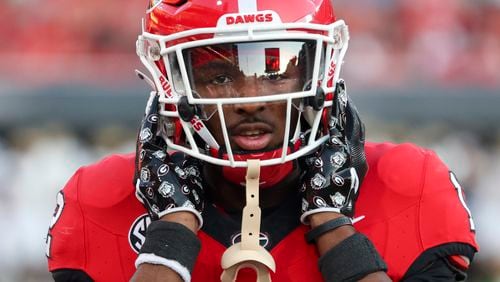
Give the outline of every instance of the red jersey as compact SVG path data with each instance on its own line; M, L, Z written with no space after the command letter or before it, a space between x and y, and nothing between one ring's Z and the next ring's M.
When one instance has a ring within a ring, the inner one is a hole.
M454 176L432 151L426 150L411 144L367 143L365 148L369 169L362 185L356 205L355 218L362 219L354 224L355 228L369 238L388 265L388 274L392 280L400 280L414 261L426 250L448 243L464 243L477 250L473 221L464 201L463 193ZM134 154L110 156L96 164L79 169L58 195L58 203L47 237L47 256L50 271L61 269L81 269L96 281L128 281L135 271L134 261L143 242L146 228L151 221L145 209L135 196L135 189L133 185ZM276 272L271 275L273 281L323 281L317 265L318 254L314 245L305 243L304 235L308 228L299 223L300 207L300 202L292 212L286 205L278 211L262 218L261 244L269 249L276 262ZM239 221L217 212L214 207L204 212L204 227L198 234L202 247L192 274L192 281L220 281L221 268L220 263L221 257L227 246L238 240ZM238 277L238 281L255 281L253 272L242 272ZM281 236L273 235L276 229Z

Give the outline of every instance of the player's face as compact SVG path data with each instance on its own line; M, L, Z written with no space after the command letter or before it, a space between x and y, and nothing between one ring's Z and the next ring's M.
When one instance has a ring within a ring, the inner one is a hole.
M192 85L193 92L200 98L222 98L257 97L302 91L304 81L297 61L303 42L281 42L280 47L267 43L237 44L231 44L222 48L200 49L189 54L193 67L191 71ZM224 120L233 152L244 151L266 151L282 147L285 133L287 106L285 101L273 102L258 102L223 105ZM206 124L220 145L224 143L220 119L221 115L217 112L216 106L205 105L202 110L206 119ZM291 128L295 125L298 114L297 108L292 107L291 120Z

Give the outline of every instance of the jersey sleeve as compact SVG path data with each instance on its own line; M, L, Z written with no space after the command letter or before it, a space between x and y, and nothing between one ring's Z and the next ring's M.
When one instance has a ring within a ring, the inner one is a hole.
M424 250L432 248L442 244L453 243L460 243L468 245L477 251L478 247L475 237L475 225L470 211L466 204L466 199L465 194L455 176L443 162L438 157L433 151L427 151L427 155L424 165L424 171L423 188L421 198L419 205L419 227L421 243ZM469 255L467 254L457 253L452 255Z
M403 281L465 281L467 276L468 262L466 266L459 261L457 265L457 259L464 260L473 257L476 250L470 245L462 243L447 243L427 250L420 255L412 264L406 272L402 280ZM450 255L452 254L461 254L459 255Z
M48 259L48 266L50 272L58 269L74 269L85 270L86 260L85 235L85 226L83 218L83 214L80 207L78 193L79 180L82 168L74 174L64 187L57 195L57 202L49 229L47 237L46 255Z
M80 270L70 269L59 269L61 270L56 270L52 272L52 278L53 278L55 282L93 282L94 280L88 276L88 274Z

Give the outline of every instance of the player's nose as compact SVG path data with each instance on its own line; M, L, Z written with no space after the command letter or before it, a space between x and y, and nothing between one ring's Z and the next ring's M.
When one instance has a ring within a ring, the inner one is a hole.
M240 97L258 97L264 95L262 87L259 83L257 78L252 77L246 79L244 85L239 89ZM241 115L249 115L264 111L265 109L265 103L261 102L254 102L250 103L242 103L234 105L234 112Z
M235 104L234 107L234 112L240 115L255 115L256 113L263 112L265 109L265 103L259 102L255 102L257 103L245 103Z

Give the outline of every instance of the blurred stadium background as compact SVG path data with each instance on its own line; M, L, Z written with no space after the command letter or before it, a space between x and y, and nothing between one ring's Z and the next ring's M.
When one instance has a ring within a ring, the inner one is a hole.
M3 227L0 243L0 281L50 281L45 258L45 237L54 206L56 193L79 166L94 162L106 154L133 151L136 130L149 88L135 77L133 70L141 67L135 53L135 40L140 30L140 20L145 10L146 1L89 0L76 2L59 0L1 0L0 9L0 223ZM500 109L500 0L418 0L336 0L337 15L350 25L351 41L343 74L348 84L349 91L367 125L368 138L374 141L413 142L436 150L458 176L467 194L467 200L475 218L481 250L471 271L469 281L500 281L500 186Z

